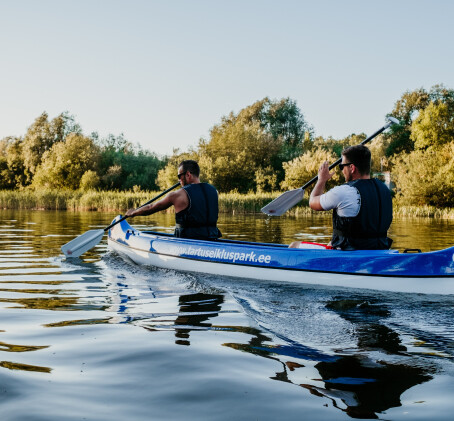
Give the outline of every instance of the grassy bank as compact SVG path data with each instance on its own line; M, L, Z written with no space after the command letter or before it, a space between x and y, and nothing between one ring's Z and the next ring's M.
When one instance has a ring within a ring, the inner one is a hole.
M85 192L77 191L23 190L21 191L0 191L0 207L4 209L27 209L50 210L70 210L77 211L81 210L98 211L120 211L132 207L136 207L147 201L158 193L153 193L141 192L137 193L129 192L99 192L95 191Z
M7 209L65 210L78 211L123 211L130 208L135 208L145 203L152 198L161 193L159 192L113 192L109 191L105 192L93 191L86 192L76 191L20 190L22 191L0 191L0 208ZM246 194L231 193L227 194L220 194L220 198L219 202L220 212L231 213L258 213L262 207L278 196L280 193L256 194Z
M246 194L232 193L221 193L219 196L219 208L221 213L261 213L261 208L279 196L282 193L250 193ZM301 205L296 207L291 210L291 214L299 214L307 212L309 213L312 211L308 207L308 200L304 199Z
M0 208L9 209L54 210L87 211L114 211L123 212L127 209L137 207L159 194L161 192L102 192L94 191L84 192L78 191L23 190L19 191L0 191ZM259 193L255 194L221 193L219 203L220 213L260 213L260 209L272 200L278 197L280 193ZM394 208L394 216L399 217L429 217L447 219L454 219L454 208L436 208L432 206L405 206L401 204L395 203ZM287 214L296 216L301 215L306 215L314 213L308 206L308 201L306 197L301 204L291 209Z
M432 206L425 205L423 206L407 206L398 204L394 204L394 216L405 217L425 217L445 219L454 219L454 208L439 208Z

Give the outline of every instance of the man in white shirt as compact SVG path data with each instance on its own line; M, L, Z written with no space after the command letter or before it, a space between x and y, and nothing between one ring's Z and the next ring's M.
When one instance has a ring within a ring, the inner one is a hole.
M342 153L342 162L339 166L345 178L346 184L335 187L324 194L326 182L335 174L329 172L329 162L324 162L321 166L318 173L318 180L310 196L309 206L316 211L327 211L333 209L333 235L330 245L334 248L345 250L366 249L389 249L393 241L387 237L387 231L392 221L392 199L388 188L380 180L370 178L370 169L371 155L369 149L363 145L347 147ZM293 242L290 247L300 247L299 242Z

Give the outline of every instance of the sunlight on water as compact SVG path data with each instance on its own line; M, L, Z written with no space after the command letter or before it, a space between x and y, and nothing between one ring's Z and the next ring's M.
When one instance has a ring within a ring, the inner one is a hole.
M454 408L450 391L454 386L454 297L392 293L221 278L140 267L107 250L105 239L79 259L65 260L59 247L87 230L105 228L115 214L88 213L4 211L0 213L0 378L2 385L0 412L4 420L60 420L64 419L117 420L234 420L371 419L449 420ZM219 224L224 237L266 242L288 243L296 239L328 242L332 226L329 218L267 218L260 215L222 216ZM420 248L425 251L451 246L454 222L430 220L399 220L394 222L391 234L396 248ZM135 227L173 232L174 215L164 214L135 220Z

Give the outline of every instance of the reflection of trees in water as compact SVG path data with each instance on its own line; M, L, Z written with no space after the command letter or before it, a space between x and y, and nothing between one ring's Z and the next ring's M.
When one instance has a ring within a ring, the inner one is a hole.
M33 372L50 373L51 373L52 369L53 368L48 367L32 365L25 364L14 362L4 361L0 361L0 367L6 368L10 370L16 370Z
M320 214L294 216L288 215L284 217L269 217L263 214L236 214L232 215L224 214L220 214L218 224L225 238L238 239L249 241L273 243L288 244L296 239L303 239L299 234L304 233L304 240L311 241L328 242L331 236L332 230L332 223L330 215L319 213Z
M264 221L266 229L262 230L261 235L260 241L268 243L277 243L279 244L284 242L283 238L282 225L281 221L272 218L268 218Z
M189 338L189 334L191 330L200 329L207 329L211 327L211 323L206 323L206 321L213 317L216 317L221 309L221 305L224 301L223 295L218 295L199 293L192 294L179 296L180 313L174 322L175 326L175 335L177 339L175 342L180 345L190 345Z
M308 390L314 395L330 399L333 406L341 410L353 418L373 419L378 418L377 414L390 408L401 406L400 395L413 386L431 380L430 369L397 363L388 363L384 361L374 361L362 355L337 356L327 355L315 349L291 342L287 345L272 345L264 343L272 340L259 331L250 329L248 333L253 335L248 344L230 343L224 344L225 346L277 361L282 365L282 371L276 372L270 379L296 384ZM391 354L400 355L406 350L401 344L398 334L387 327L379 323L380 317L386 317L389 312L384 308L368 303L355 300L335 300L326 305L332 310L338 312L341 316L355 324L358 340L358 348L365 350L373 349ZM314 366L322 378L309 380L305 384L292 379L293 375L306 368L300 360L317 362ZM316 385L320 381L320 386Z

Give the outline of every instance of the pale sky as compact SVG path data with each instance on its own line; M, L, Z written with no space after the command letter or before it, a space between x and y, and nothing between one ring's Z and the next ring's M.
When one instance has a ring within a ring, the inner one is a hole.
M102 136L123 133L128 140L159 154L171 154L174 147L184 151L197 144L200 137L207 138L210 128L232 111L236 112L267 96L273 99L288 97L294 99L317 135L341 138L353 133L370 134L382 126L386 115L405 91L442 83L454 90L454 0L313 1L269 0L72 0L0 0L0 137L24 135L29 125L45 110L51 119L65 110L73 114L87 135L96 130Z

